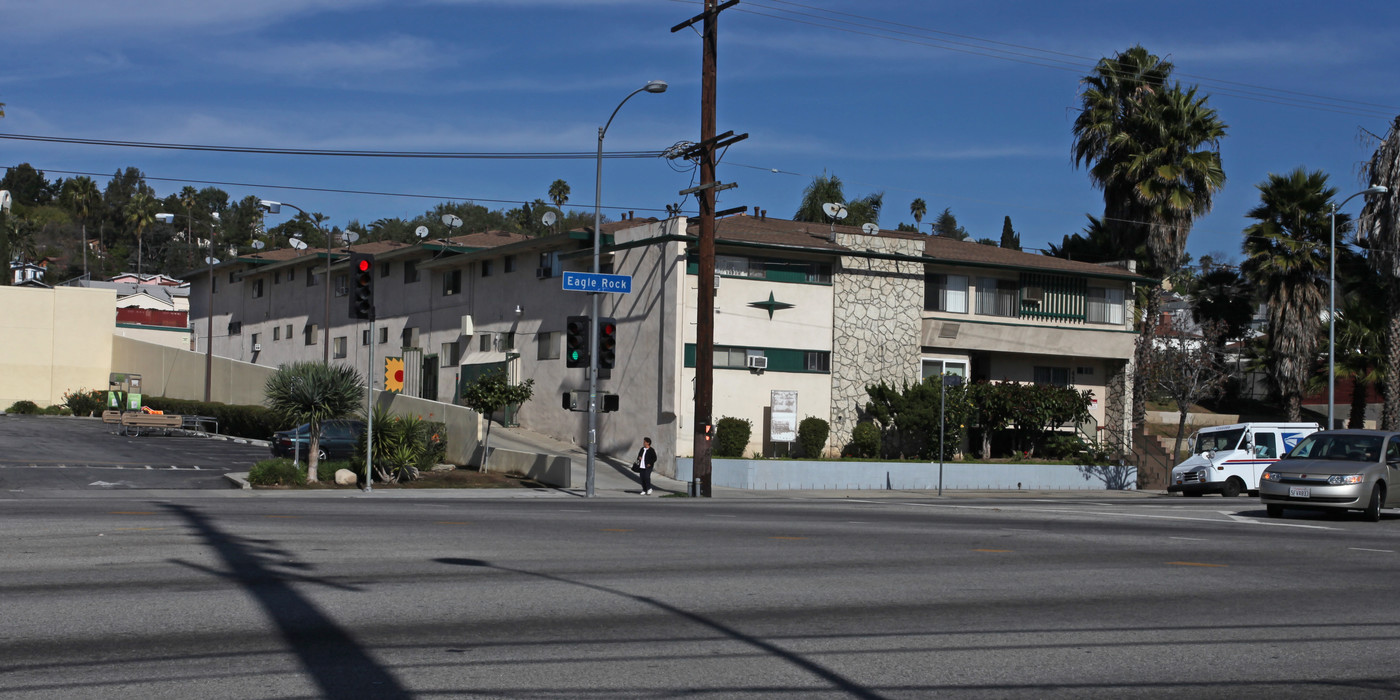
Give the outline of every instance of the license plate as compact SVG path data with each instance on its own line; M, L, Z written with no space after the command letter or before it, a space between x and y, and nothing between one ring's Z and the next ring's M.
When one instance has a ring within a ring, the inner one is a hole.
M1310 487L1293 486L1289 488L1289 496L1293 498L1310 498L1311 491Z

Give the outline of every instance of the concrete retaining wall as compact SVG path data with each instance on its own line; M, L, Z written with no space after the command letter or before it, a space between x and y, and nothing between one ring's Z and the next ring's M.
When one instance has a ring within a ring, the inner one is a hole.
M523 475L545 484L559 488L571 488L571 461L569 457L529 453L493 448L484 472L515 474Z
M939 488L939 463L930 463L713 459L711 485L758 490L823 489L927 490ZM942 468L942 486L946 489L1106 490L1111 487L1131 489L1135 479L1135 467L1087 468L1069 465L1023 464L947 463ZM692 479L693 459L680 457L677 461L677 478L685 482Z

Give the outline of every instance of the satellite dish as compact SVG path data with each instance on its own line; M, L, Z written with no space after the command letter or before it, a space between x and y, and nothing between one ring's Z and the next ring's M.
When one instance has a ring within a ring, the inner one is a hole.
M308 245L303 241L297 238L293 238L289 240L289 243L293 249L300 250L307 249Z
M342 234L342 239L347 245L352 244L359 240L360 237L358 233L353 231L347 231Z
M424 239L428 236L430 232L428 227L420 225L415 230L415 235L420 239Z
M442 223L452 228L460 228L463 222L458 216L448 213L450 214L442 214L441 219Z
M862 231L867 235L873 236L877 234L879 229L878 225L873 223L867 223L862 225Z
M845 205L838 203L826 203L821 206L827 216L835 220L842 220L847 217L848 212Z
M555 212L551 211L546 211L542 217L542 222L544 226L549 227L554 225L557 220L557 216Z
M252 243L252 247L257 250L261 250L265 248L265 243L260 240L254 240Z
M216 265L221 262L216 258L209 257L205 257L204 261L208 264L212 265Z

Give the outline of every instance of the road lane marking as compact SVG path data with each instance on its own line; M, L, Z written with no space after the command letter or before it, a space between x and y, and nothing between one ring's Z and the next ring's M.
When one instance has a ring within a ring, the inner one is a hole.
M972 550L977 552L996 553L1010 553L1014 550L1000 549L994 549L981 548Z
M609 532L632 532L632 529L614 528L604 528L600 531Z
M715 517L734 518L738 516L734 515L713 514L706 514L706 517Z
M807 540L807 537L785 536L773 536L768 539L783 540Z
M472 524L472 522L468 521L438 521L434 524L451 525L463 525Z
M1208 541L1207 539L1203 538L1179 537L1169 537L1169 539L1177 540L1192 541Z
M1351 547L1350 550L1359 551L1373 552L1384 553L1394 553L1394 550L1374 549L1365 548Z
M298 519L304 516L286 515L265 515L264 517L268 518L291 519Z
M1032 529L1012 528L1000 528L1005 531L1026 532L1038 532L1040 531Z
M132 515L154 515L154 512L132 511L114 511L107 514Z
M1240 516L1230 520L1182 516L1177 516L1124 512L1117 512L1040 508L1013 509L1006 506L975 506L940 503L895 503L889 505L900 505L924 507L975 510L1015 513L1057 513L1075 515L1095 515L1117 517L1175 520L1213 523L1218 524L1231 522L1264 526L1292 527L1309 529L1338 530L1342 528L1254 519ZM879 503L875 501L860 501L867 503Z
M1195 567L1218 568L1227 568L1229 565L1193 562L1177 561L1172 562L1165 562L1169 565L1190 566Z
M134 527L132 528L114 528L113 531L146 531L163 530L167 528L162 527Z

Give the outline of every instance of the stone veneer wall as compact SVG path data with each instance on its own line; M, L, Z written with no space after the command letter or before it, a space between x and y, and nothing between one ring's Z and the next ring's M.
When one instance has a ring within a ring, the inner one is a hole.
M860 411L869 399L866 387L881 380L898 387L921 380L921 349L920 344L925 273L923 262L843 256L833 273L834 309L831 366L832 395L830 448L837 450L849 442ZM851 249L916 257L923 254L923 241L898 238L845 234L837 234L837 243Z
M1124 452L1132 452L1132 434L1131 417L1132 393L1133 387L1129 379L1131 375L1131 366L1129 362L1111 362L1106 362L1105 399L1105 413L1103 441L1115 449Z

